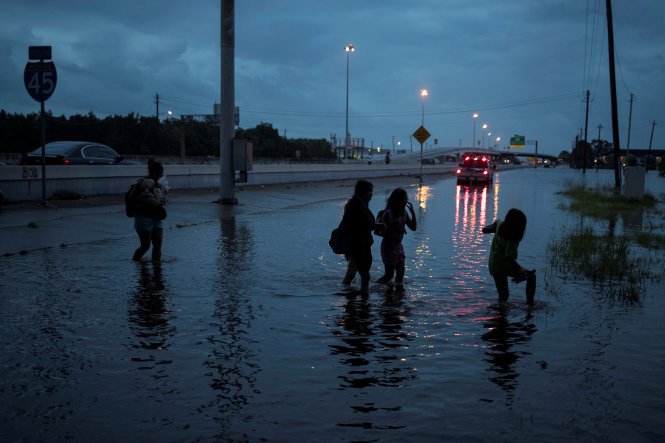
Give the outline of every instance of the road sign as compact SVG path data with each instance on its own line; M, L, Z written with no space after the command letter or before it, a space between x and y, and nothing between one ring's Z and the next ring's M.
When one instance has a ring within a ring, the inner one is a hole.
M517 147L521 148L525 147L525 136L521 136L516 134L510 138L510 147Z
M39 102L44 102L51 96L55 89L57 80L57 74L55 66L53 62L27 62L24 72L24 84L30 96L35 100Z
M429 138L431 134L423 127L425 126L421 126L412 134L420 144L422 144Z
M29 46L29 60L38 60L42 61L51 59L52 50L51 46Z

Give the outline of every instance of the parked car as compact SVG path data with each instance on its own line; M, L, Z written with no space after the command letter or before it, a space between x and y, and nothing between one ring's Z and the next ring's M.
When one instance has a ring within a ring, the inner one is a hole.
M422 165L435 165L437 164L437 160L433 158L425 158L423 159L422 160Z
M491 161L491 159L487 154L470 152L462 155L458 168L456 172L457 176L457 184L470 183L477 183L488 184L492 183L494 170L495 168Z
M128 165L136 165L140 163L125 159L109 146L93 142L75 141L58 141L45 144L45 163L48 165L111 165L115 164ZM41 165L42 159L42 148L40 147L22 157L20 164L25 165Z

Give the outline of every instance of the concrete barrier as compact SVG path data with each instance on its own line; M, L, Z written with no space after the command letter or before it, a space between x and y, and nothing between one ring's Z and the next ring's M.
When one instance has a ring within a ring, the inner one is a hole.
M254 164L254 170L249 172L247 182L237 184L238 186L337 180L421 174L420 165L403 165L329 164L325 165L307 164ZM77 193L83 195L123 194L136 179L147 175L147 167L143 165L121 165L75 166L46 166L46 197L49 198L57 193ZM0 190L6 199L11 201L38 200L42 198L41 166L0 166ZM175 189L215 188L219 186L220 165L196 164L194 165L164 165L170 188ZM422 165L422 174L442 174L453 173L457 166L454 164Z

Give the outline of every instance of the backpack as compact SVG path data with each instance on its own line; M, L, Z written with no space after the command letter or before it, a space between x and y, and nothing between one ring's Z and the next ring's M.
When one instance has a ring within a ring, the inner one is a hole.
M382 209L377 213L376 220L376 226L374 231L375 235L382 237L385 235L385 225L381 225L384 223L384 218L386 214L386 209Z
M130 186L129 190L125 194L125 198L124 196L126 215L128 217L134 217L136 214L136 203L133 195L137 184L135 183Z

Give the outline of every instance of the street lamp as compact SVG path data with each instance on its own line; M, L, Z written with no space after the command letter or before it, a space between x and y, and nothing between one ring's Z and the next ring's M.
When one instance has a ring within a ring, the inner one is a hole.
M475 148L476 140L475 136L476 138L475 128L476 120L478 117L478 113L474 113L473 116L474 127L473 134L473 148Z
M347 55L346 85L346 115L345 138L345 145L344 154L345 160L348 156L347 150L349 149L349 141L348 118L348 113L349 91L349 53L356 51L352 44L348 44L345 48Z
M421 125L424 126L424 106L425 98L428 94L428 92L426 89L422 89L420 92L422 99L422 121Z
M496 145L498 146L500 142L501 138L502 137L497 137L496 140Z
M487 148L490 148L490 140L491 132L488 132L487 137L488 135L488 139L487 141L488 145Z

